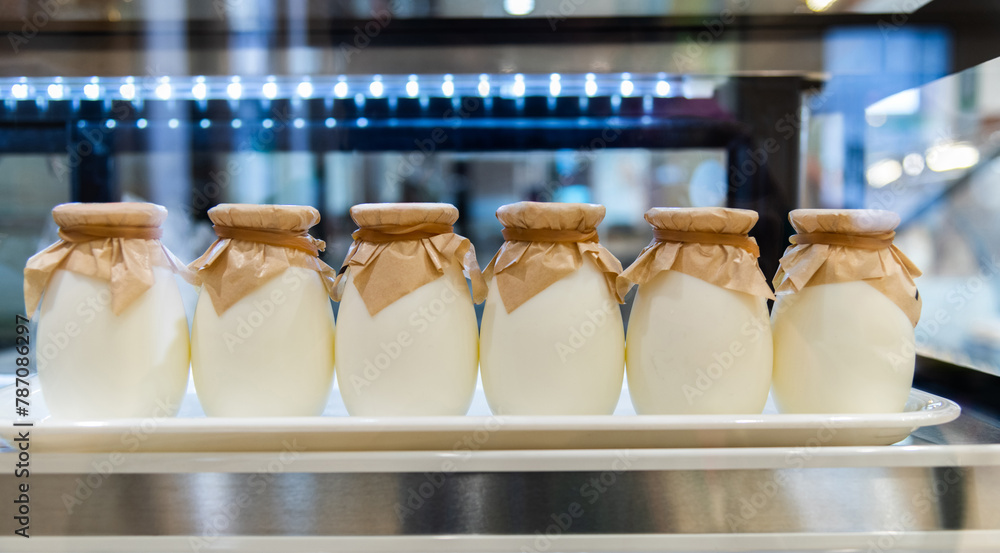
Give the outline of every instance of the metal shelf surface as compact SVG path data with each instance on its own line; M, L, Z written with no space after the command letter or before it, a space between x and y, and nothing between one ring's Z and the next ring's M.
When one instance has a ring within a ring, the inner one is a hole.
M248 453L38 454L31 457L31 541L12 536L15 522L9 517L0 519L0 551L198 551L202 550L283 551L351 550L538 551L997 551L1000 543L1000 430L991 405L966 396L961 418L945 425L922 429L900 444L884 447L849 447L523 451L321 452ZM17 480L8 470L0 478L2 497L12 497ZM15 453L2 453L0 464L13 467Z

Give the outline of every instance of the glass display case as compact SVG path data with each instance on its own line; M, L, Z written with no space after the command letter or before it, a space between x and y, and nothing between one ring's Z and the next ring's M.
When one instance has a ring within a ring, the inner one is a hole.
M1000 409L995 398L1000 380L1000 188L1000 101L994 91L1000 84L1000 6L968 0L337 0L231 0L160 2L153 0L0 0L0 262L0 315L9 322L24 314L23 271L26 259L58 237L50 209L63 202L150 201L169 209L162 242L185 262L195 259L216 239L207 211L220 203L295 204L315 206L322 218L311 234L328 244L320 259L338 269L352 242L351 206L363 202L449 202L460 209L456 232L471 239L483 268L503 242L495 209L514 201L593 202L607 207L600 240L627 267L650 240L643 212L654 206L748 208L761 215L753 230L764 275L774 275L792 232L787 213L794 208L881 208L902 215L896 243L923 269L916 386L959 402L962 417L885 447L634 448L605 449L291 452L197 452L117 450L108 452L36 453L32 458L33 541L20 541L9 515L0 524L3 551L249 550L710 551L993 551L1000 547ZM0 384L14 384L17 329L13 323L0 326ZM14 497L19 480L4 467L0 496ZM17 443L0 450L0 467L16 466ZM13 424L13 391L0 404L4 424ZM198 293L188 286L182 292L190 320Z

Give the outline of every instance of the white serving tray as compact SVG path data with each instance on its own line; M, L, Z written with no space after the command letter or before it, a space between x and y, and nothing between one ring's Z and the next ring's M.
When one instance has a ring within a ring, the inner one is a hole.
M478 389L468 416L440 417L348 417L338 390L334 389L323 417L217 418L204 416L191 384L178 417L92 421L59 420L49 416L37 380L32 377L31 412L31 448L33 452L89 453L96 452L239 452L282 451L291 447L306 451L447 451L564 449L865 446L890 445L905 439L916 428L950 422L960 415L960 406L949 400L913 388L903 413L890 414L820 414L800 415L778 414L770 401L762 415L636 415L625 388L613 416L491 416L482 389ZM17 432L8 413L14 413L13 388L0 388L0 438L9 441Z

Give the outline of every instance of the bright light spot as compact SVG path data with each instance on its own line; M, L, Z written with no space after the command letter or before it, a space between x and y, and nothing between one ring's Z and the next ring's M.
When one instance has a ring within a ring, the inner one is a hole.
M887 120L887 116L883 113L878 113L869 111L865 113L865 119L868 125L875 128L883 126Z
M97 100L100 95L100 86L95 83L89 83L83 87L83 91L86 98L90 100Z
M377 79L370 83L369 88L370 93L375 97L379 97L383 94L384 90L384 86L379 77L375 77Z
M551 96L557 96L560 94L562 85L561 84L561 78L559 74L551 74L550 79L549 91Z
M884 115L910 115L916 113L920 107L920 89L911 89L893 95L877 102L868 107L866 111Z
M204 100L207 96L207 87L205 83L201 82L194 84L191 93L194 98L200 100Z
M484 74L479 76L479 83L477 87L477 91L481 97L485 97L489 95L490 91L490 85L488 80L488 76Z
M634 89L634 83L630 80L623 80L620 87L621 94L624 96L629 96L633 93Z
M926 155L926 164L929 169L936 172L943 172L958 169L962 169L974 166L979 162L980 156L978 149L974 146L968 143L948 143L935 146L927 150Z
M227 94L231 99L236 100L240 99L242 95L243 88L240 82L233 81L227 85Z
M310 98L313 94L314 88L311 82L307 81L301 81L297 86L296 91L298 95L303 98Z
M339 81L334 87L334 93L337 98L345 98L348 93L348 84L344 81Z
M106 128L110 129L114 129L116 127L117 123L114 119L107 119L105 123Z
M588 97L592 97L597 94L598 87L593 73L588 73L586 77L585 88L585 92Z
M47 92L49 97L55 100L62 100L64 93L64 85L57 83L53 83L55 84L50 84L47 88Z
M671 90L670 83L664 80L661 80L657 82L655 91L658 96L664 97L669 95Z
M176 129L179 125L179 120L175 118L171 118L168 122L168 126L172 129Z
M419 85L417 81L417 77L415 75L411 75L405 87L406 92L408 96L412 98L417 96L419 92Z
M325 126L328 128L334 128L336 125L336 120L332 117L327 117L325 121Z
M168 83L165 82L158 85L155 89L155 94L159 99L164 100L170 100L172 93L172 86Z
M242 126L242 120L240 119L232 119L231 124L232 128L237 129L241 128Z
M27 98L29 90L27 84L20 83L12 86L11 91L12 95L17 99L22 100Z
M515 80L512 91L515 96L520 97L525 94L525 90L524 75L520 74L515 75Z
M262 125L265 129L269 129L272 128L274 123L272 119L267 118L262 121Z
M811 11L816 12L820 12L825 11L831 7L837 0L806 0L806 5Z
M690 99L703 98L712 98L714 94L715 85L712 80L703 78L688 78L681 83L683 96Z
M278 92L278 88L276 82L265 82L262 87L262 94L268 99L273 99L277 96Z
M361 128L367 127L369 122L367 118L362 117L357 119L357 126Z
M145 118L141 118L136 121L136 127L140 129L144 129L146 128L148 123L146 119Z
M905 156L903 160L902 166L905 173L910 176L915 176L920 174L923 170L925 166L924 159L922 155L918 153L912 153Z
M134 84L127 83L120 86L119 91L121 97L125 100L132 100L135 96L135 88Z
M902 175L902 167L898 161L894 159L883 159L869 166L866 172L866 178L870 186L874 188L881 188L899 179Z
M521 16L531 13L535 7L535 0L504 0L503 5L505 11L510 15Z
M199 125L202 129L206 129L210 127L212 122L208 119L201 119L199 123Z
M293 122L293 126L298 129L302 129L305 125L305 123L304 119L300 118L296 118Z
M452 97L454 93L454 82L450 80L445 80L442 84L441 90L445 97Z

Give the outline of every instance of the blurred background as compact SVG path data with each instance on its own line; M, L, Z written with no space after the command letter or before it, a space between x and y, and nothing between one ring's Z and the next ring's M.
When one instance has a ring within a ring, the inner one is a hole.
M501 244L496 207L520 200L595 202L608 207L601 240L627 267L652 237L642 213L652 206L726 206L756 209L762 217L753 233L761 245L761 267L770 278L791 233L786 214L796 207L891 209L903 217L896 243L925 271L918 281L925 307L917 335L922 354L1000 372L1000 39L1000 3L953 0L383 0L306 1L0 0L0 321L23 312L22 271L27 257L56 240L50 209L67 201L152 201L170 209L164 242L185 262L198 257L214 238L206 210L225 202L309 204L321 210L323 220L312 233L328 242L323 260L338 268L350 244L349 206L363 202L432 201L454 203L462 214L456 230L472 239L483 267ZM0 347L13 345L13 323L0 325ZM185 289L190 310L196 291Z

